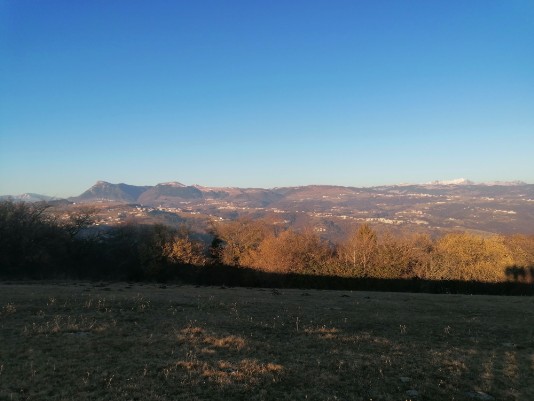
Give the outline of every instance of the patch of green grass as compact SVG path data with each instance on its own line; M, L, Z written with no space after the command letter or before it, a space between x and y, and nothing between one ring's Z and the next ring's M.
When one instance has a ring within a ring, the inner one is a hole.
M469 400L487 396L497 400L534 400L534 298L297 290L276 291L256 289L145 285L125 284L64 283L60 284L0 284L0 400L203 400L214 399L247 400Z

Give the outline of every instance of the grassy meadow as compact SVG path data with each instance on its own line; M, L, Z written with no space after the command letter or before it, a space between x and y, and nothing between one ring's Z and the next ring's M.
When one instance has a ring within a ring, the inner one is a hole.
M483 296L303 290L281 290L122 283L5 283L0 283L0 400L411 400L534 400L534 298Z

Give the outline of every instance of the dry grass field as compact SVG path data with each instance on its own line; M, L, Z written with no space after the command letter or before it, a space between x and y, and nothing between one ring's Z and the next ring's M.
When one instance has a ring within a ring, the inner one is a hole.
M534 298L393 293L253 289L117 283L69 283L55 284L0 283L0 400L395 400L534 400Z

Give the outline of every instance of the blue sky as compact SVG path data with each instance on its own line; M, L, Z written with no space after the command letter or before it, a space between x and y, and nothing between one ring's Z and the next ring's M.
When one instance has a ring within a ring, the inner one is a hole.
M75 1L2 0L0 8L0 194L35 192L58 196L78 195L98 180L144 185L176 180L188 184L267 187L314 184L364 186L465 177L475 181L520 179L534 184L534 4L531 0L431 1L221 1Z

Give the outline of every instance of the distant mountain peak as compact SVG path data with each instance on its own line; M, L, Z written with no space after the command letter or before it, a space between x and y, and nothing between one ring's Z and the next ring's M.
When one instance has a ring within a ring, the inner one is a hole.
M168 186L182 188L187 186L179 182L175 181L172 182L166 182L158 184L159 185L164 186Z
M475 183L474 182L464 178L456 178L458 179L446 180L438 180L425 183L424 185L440 185L444 186L453 185L475 185Z
M515 186L526 185L528 184L524 182L519 180L514 180L516 181L493 181L485 182L481 185L492 186Z
M40 194L32 193L23 193L25 194L15 195L10 195L0 196L0 200L4 200L9 199L17 201L28 202L47 202L59 199L59 198L49 196Z
M123 183L115 184L100 180L96 182L97 183L80 195L71 199L78 201L99 200L110 200L130 202L135 202L140 195L150 187L129 185Z
M491 181L479 183L478 184L468 179L464 178L456 178L458 179L444 180L437 180L425 183L423 185L445 186L464 185L470 185L493 186L516 186L527 185L527 183L518 180L514 181Z

